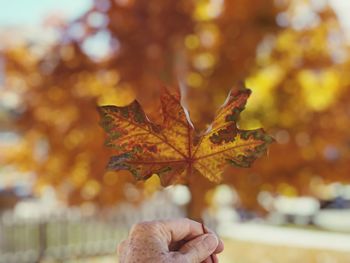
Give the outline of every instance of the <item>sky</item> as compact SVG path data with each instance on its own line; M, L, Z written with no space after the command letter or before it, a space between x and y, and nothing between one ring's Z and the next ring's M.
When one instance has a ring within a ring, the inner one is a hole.
M27 37L32 37L34 34L36 39L44 38L44 39L48 38L48 32L42 35L42 27L44 20L53 14L57 13L59 18L69 21L77 18L88 10L89 10L93 3L93 0L0 0L1 7L0 12L0 30L17 26L21 28L27 28ZM109 35L105 32L101 32L101 34L93 37L85 41L83 48L93 57L97 59L102 58L109 52ZM336 12L343 27L346 37L350 42L350 0L310 0L311 2L315 1L318 3L330 3ZM6 41L2 42L4 46ZM31 27L32 31L29 30Z
M342 24L346 29L350 30L350 15L349 17L350 11L350 1L348 0L330 0L330 2L332 6L336 12Z
M93 0L0 0L1 7L0 12L0 27L7 26L40 25L42 21L48 13L57 12L64 15L68 21L69 20L79 17L79 15L83 13L91 7ZM322 1L330 2L336 11L343 25L346 29L350 30L350 16L348 15L350 12L350 0L321 0ZM319 2L320 0L314 0Z
M42 21L47 15L49 13L56 11L64 15L65 18L69 20L76 18L90 8L92 4L92 0L0 0L0 26L11 26L36 25L40 25Z

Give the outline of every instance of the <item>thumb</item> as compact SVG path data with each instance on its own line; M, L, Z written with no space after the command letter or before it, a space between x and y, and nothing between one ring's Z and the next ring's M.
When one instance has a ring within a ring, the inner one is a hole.
M199 263L203 261L209 257L214 252L217 247L219 243L218 238L213 234L204 234L188 242L181 247L179 251L183 254L188 261L188 262Z

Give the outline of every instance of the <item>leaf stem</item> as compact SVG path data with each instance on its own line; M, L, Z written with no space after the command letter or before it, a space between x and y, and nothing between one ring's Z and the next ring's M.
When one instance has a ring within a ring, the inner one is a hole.
M203 221L201 224L202 226L203 234L206 234L207 232L204 226L204 225ZM215 262L212 254L210 255L211 263L214 263Z

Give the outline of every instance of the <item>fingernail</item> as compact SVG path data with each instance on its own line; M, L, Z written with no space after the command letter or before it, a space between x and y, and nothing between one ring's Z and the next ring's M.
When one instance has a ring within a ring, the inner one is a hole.
M216 236L211 234L209 234L203 239L205 240L203 240L206 245L208 249L209 250L213 250L217 247L218 243L218 240Z

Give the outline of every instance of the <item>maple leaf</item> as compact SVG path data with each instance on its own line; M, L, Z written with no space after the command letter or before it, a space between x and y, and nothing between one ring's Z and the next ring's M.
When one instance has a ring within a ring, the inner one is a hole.
M214 182L220 182L226 164L242 167L249 167L254 160L266 152L268 145L274 140L262 130L264 129L248 130L241 130L236 126L240 113L244 108L251 91L242 84L238 88L232 89L224 104L218 110L215 118L208 130L200 135L196 133L187 110L181 105L179 93L173 94L164 88L161 95L161 102L163 121L161 125L157 125L148 119L140 104L136 101L125 107L109 106L99 107L102 126L108 134L106 145L115 148L116 154L110 158L108 168L114 170L129 170L138 180L144 180L156 173L164 186L175 183L182 183L195 174L200 174Z

